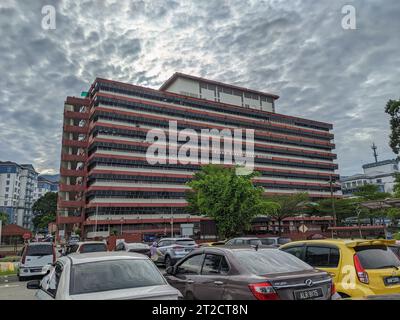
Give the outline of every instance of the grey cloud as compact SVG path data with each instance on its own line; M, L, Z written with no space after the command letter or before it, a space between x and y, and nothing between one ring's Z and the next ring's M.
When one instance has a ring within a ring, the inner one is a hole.
M373 0L354 0L349 2L357 8L358 29L354 31L341 29L341 7L350 1L275 0L255 1L136 1L120 0L96 1L92 0L80 1L61 0L53 1L57 14L57 30L45 30L41 28L41 8L49 1L9 1L0 3L0 68L2 76L0 80L0 160L13 160L19 162L32 162L40 170L58 170L60 149L63 103L67 95L78 95L87 88L97 76L158 88L173 72L180 71L278 94L282 97L277 102L277 112L333 123L341 174L360 172L362 163L372 160L370 145L374 139L379 148L380 159L394 157L388 146L388 119L383 110L386 100L400 97L400 63L398 30L400 30L400 3L396 0L377 1Z

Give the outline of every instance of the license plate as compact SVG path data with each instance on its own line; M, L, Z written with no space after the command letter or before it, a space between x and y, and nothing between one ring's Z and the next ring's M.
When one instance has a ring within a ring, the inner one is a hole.
M393 285L400 284L400 277L398 276L393 276L391 277L386 277L384 280L385 285L388 286Z
M305 300L318 298L323 296L323 293L322 288L315 288L311 289L294 291L295 299L298 300Z

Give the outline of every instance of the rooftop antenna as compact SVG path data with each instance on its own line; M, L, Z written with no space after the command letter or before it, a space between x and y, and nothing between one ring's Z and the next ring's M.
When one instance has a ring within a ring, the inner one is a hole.
M378 161L377 147L374 142L371 148L373 151L374 156L375 160L375 163L379 162Z

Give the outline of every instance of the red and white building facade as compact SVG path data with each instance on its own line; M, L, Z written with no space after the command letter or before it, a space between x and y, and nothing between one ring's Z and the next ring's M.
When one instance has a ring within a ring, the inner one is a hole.
M146 152L149 145L145 137L150 129L168 130L168 122L176 121L178 130L192 129L198 132L202 129L233 129L238 128L254 130L254 168L262 174L255 179L255 183L264 187L266 195L306 192L314 199L331 197L331 185L335 196L340 196L340 185L329 182L338 180L336 156L332 151L335 147L331 124L279 114L275 112L275 102L278 96L179 73L175 73L159 90L98 78L92 83L86 98L67 97L65 103L57 223L60 236L68 236L74 228L80 228L83 236L88 238L108 236L113 229L125 233L139 233L143 235L169 234L180 235L184 228L192 228L194 234L208 232L201 225L210 219L188 213L185 198L188 188L185 184L202 165L188 164L150 164L146 159Z

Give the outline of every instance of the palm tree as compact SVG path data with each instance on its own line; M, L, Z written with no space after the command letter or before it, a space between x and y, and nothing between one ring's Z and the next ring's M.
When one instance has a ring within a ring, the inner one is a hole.
M290 217L299 213L301 209L305 207L308 203L309 197L307 193L297 193L295 194L277 196L267 199L271 202L274 202L278 204L275 210L269 211L269 216L274 219L278 222L279 233L280 237L282 232L281 230L282 220L288 217Z

